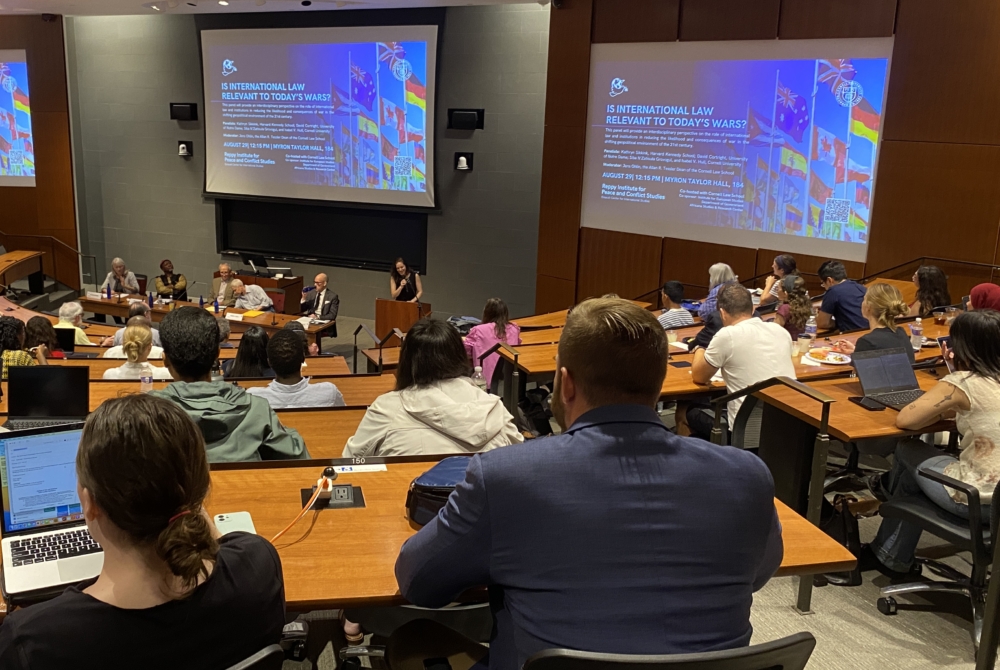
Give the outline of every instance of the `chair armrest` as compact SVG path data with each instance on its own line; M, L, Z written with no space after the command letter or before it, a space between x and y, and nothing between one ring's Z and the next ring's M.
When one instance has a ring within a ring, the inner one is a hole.
M971 509L973 503L979 506L980 500L980 495L978 489L971 485L938 472L922 468L917 470L919 475L943 485L960 491L966 494Z

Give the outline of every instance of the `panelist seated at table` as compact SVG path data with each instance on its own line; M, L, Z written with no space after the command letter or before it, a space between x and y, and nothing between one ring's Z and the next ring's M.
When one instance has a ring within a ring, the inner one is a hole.
M56 328L71 328L75 330L74 341L75 345L89 345L91 344L84 331L80 327L83 321L83 309L81 303L77 301L62 303L58 311L58 322L53 326Z
M0 358L2 358L2 378L5 382L8 378L8 371L10 367L23 366L47 365L47 348L45 344L38 344L34 352L24 351L25 335L25 323L14 317L4 315L0 317Z
M907 315L909 310L899 290L893 285L878 283L868 287L862 306L862 312L872 330L853 343L847 340L837 340L834 344L834 350L847 354L868 351L888 349L903 349L908 355L911 365L916 361L909 334L904 327L896 324L896 319Z
M99 576L71 587L54 599L9 613L0 628L0 667L57 670L68 668L226 668L279 641L285 620L283 577L279 555L270 543L256 535L236 532L221 536L203 507L211 482L201 435L187 416L170 402L138 394L106 401L87 419L75 467L86 528L103 549L104 561Z
M472 456L465 477L439 514L401 547L395 570L401 594L410 602L422 607L442 607L468 588L487 585L494 608L494 634L488 649L468 641L460 648L492 669L520 668L528 657L547 648L630 654L673 654L748 646L752 631L749 616L753 593L769 580L781 563L783 548L771 475L763 462L751 454L676 435L666 428L655 411L666 371L667 347L665 332L651 313L618 298L583 301L569 314L558 347L552 409L564 433ZM428 634L399 653L412 659L447 656L459 649L436 647L440 636Z
M165 367L151 365L148 361L153 352L151 329L142 317L133 317L126 328L123 346L114 348L121 350L122 356L128 360L120 367L107 369L103 374L103 379L140 379L145 376L158 380L172 380L170 373ZM160 357L162 357L162 350L158 350ZM105 357L109 357L106 352Z
M343 457L418 455L457 453L464 454L486 451L523 441L523 437L499 397L486 393L472 382L469 360L457 329L442 320L421 319L409 330L400 350L396 389L380 396L368 408L354 436L349 439L343 451Z
M341 393L332 382L321 382L311 383L309 378L302 377L302 368L305 363L305 354L300 336L293 331L283 330L272 335L267 344L267 359L276 379L264 387L254 387L247 389L247 393L266 399L273 409L344 406L346 403Z
M966 495L917 474L920 469L931 470L972 485L980 492L982 522L989 523L991 518L991 499L1000 476L1000 425L996 419L1000 414L1000 313L992 310L976 310L960 314L950 327L951 351L945 350L942 354L952 357L956 371L947 375L925 394L899 412L895 425L904 430L916 431L953 416L961 438L959 459L955 458L915 438L904 440L897 448L893 468L889 473L870 477L870 488L882 501L922 495L949 513L968 518L969 509ZM904 579L914 565L914 554L922 532L919 526L897 519L883 519L874 541L863 547L858 561L861 571L876 569L891 577Z
M174 274L174 267L172 263L168 258L161 262L160 267L162 274L155 277L155 285L156 293L158 298L186 301L188 299L187 294L187 278L182 274Z
M306 315L313 319L328 321L335 320L339 309L339 296L327 287L327 274L321 273L315 276L313 286L304 289L300 300L301 314Z
M235 298L232 288L231 283L235 276L229 263L220 263L218 267L219 277L213 277L212 294L209 298L210 301L218 300L220 307L233 307L235 304Z
M795 378L795 370L792 361L792 342L789 333L782 327L772 322L765 322L753 316L754 306L749 292L739 284L731 284L721 289L718 299L719 311L724 327L717 332L706 349L695 349L692 365L692 378L695 383L706 384L720 371L730 394L762 381L779 376ZM706 403L693 403L687 410L686 418L693 435L710 440L714 419L714 407ZM731 431L744 398L730 400L726 409L729 431Z
M861 307L866 290L865 287L847 278L846 268L840 261L828 260L819 267L818 274L825 292L817 316L817 326L821 330L839 329L842 333L867 328L867 320L861 312Z
M272 311L273 301L260 286L252 284L246 284L241 280L237 278L232 280L230 284L235 300L234 306L239 309L252 310Z
M140 291L139 283L133 272L127 268L123 259L115 257L112 261L112 270L108 274L98 290L104 294L110 286L111 293L126 294L138 294Z
M175 382L151 394L175 402L192 418L204 437L208 460L212 462L224 462L310 458L303 438L293 429L284 427L266 400L249 395L244 389L224 381L213 382L211 371L219 353L217 320L205 310L195 307L181 307L169 313L161 323L161 338L164 344L164 362Z
M162 346L159 337L158 328L152 322L150 318L150 309L147 303L143 302L133 302L129 305L126 323L134 317L138 316L146 318L149 323L152 330L153 344L157 347ZM101 346L108 347L121 345L123 340L124 328L119 328L114 335L104 338L101 342Z

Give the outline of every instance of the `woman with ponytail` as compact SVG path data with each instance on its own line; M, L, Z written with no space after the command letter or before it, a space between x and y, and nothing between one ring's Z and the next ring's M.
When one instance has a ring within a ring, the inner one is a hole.
M281 565L276 550L260 536L236 532L221 537L203 506L211 482L201 431L181 408L168 400L139 394L105 401L86 421L76 460L77 486L88 530L105 552L101 575L71 587L53 600L9 613L0 629L0 667L42 670L124 667L206 669L226 668L279 641L285 614Z
M812 313L812 304L803 278L797 275L787 275L776 284L778 300L782 301L776 311L774 322L784 327L789 333L793 340L797 339L804 330L807 322Z
M121 349L128 362L119 367L106 370L103 375L103 379L139 379L144 376L148 375L158 380L172 380L169 370L161 366L154 366L147 361L153 347L152 342L152 331L145 321L136 321L131 318L129 324L125 329Z
M907 352L911 364L915 362L914 354L909 335L904 328L896 325L896 319L907 316L910 308L904 301L901 292L895 287L888 284L877 283L868 287L862 306L862 315L868 319L871 332L858 339L855 344L845 340L839 340L835 345L836 350L849 354L855 351L865 351L896 348L902 348Z

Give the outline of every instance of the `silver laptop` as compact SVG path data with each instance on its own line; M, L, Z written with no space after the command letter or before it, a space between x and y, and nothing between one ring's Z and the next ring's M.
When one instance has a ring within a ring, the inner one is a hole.
M88 533L78 495L75 463L84 424L76 423L0 434L0 461L3 510L0 546L3 564L2 575L3 592L13 602L29 600L36 595L98 576L103 564L103 551Z

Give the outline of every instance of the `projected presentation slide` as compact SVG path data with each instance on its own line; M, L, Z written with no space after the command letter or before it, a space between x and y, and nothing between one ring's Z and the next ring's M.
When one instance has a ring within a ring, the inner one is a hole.
M25 51L19 50L0 50L0 186L35 186L35 168L34 141L32 130L28 75Z
M433 170L433 120L436 26L202 31L206 116L206 191L210 193L425 207L434 207Z
M585 171L584 226L661 236L776 249L861 261L865 260L892 39L594 45Z

